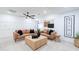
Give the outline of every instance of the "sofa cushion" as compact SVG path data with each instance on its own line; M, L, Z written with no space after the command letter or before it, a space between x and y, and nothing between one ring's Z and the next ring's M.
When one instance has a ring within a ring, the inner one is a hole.
M45 33L41 33L41 35L48 37L51 36Z
M20 35L24 35L23 34L22 30L18 30L18 32L16 32Z
M26 29L27 30L22 30L23 34L29 34L30 32L30 31Z
M54 30L49 30L49 34L50 36L53 31L54 33Z
M30 29L30 33L34 33L34 29Z

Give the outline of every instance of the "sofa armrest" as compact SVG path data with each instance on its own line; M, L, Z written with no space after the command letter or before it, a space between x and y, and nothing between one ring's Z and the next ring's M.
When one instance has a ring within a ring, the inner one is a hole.
M20 35L18 33L14 32L13 33L13 38L16 39L14 40L19 39Z
M51 36L45 33L41 33L41 35L48 37Z

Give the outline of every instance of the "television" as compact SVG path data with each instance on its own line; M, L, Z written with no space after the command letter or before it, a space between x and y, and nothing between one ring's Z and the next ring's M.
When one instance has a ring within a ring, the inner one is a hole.
M54 28L54 24L48 24L48 28Z

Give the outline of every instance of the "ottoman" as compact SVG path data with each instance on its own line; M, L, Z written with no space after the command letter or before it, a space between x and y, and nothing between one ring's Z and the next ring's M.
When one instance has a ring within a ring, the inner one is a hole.
M41 36L37 38L33 38L33 40L31 36L26 36L25 39L25 43L30 46L33 50L35 50L44 45L47 44L48 40L47 37L40 35Z

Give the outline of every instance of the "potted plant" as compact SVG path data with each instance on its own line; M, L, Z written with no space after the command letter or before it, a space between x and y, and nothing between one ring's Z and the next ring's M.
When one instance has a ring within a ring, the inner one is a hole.
M38 32L37 34L39 38L40 35L40 29L37 29L37 33Z
M76 36L74 41L74 45L79 48L79 32L75 34L77 35Z

